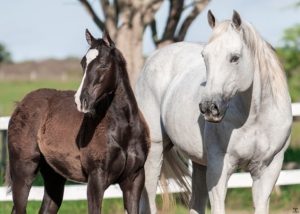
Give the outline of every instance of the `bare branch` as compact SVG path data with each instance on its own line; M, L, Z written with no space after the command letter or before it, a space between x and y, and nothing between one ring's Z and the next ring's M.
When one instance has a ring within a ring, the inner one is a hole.
M196 5L198 3L202 2L202 0L194 0L194 1L184 6L183 10L185 10Z
M149 22L151 26L151 23L154 19L156 13L159 9L160 7L163 2L163 0L153 0L146 4L145 4L143 8L144 8L143 15L143 22L145 26L149 24Z
M184 4L184 0L170 0L170 7L167 21L161 41L162 40L173 40L176 29L181 16Z
M104 16L107 17L109 12L110 4L108 0L100 0L101 5Z
M118 25L119 17L120 9L118 1L119 2L118 0L114 0L114 4L113 2L114 5L115 15L116 13L115 17L115 21L117 27Z
M154 18L150 24L150 28L152 33L152 39L155 45L157 46L158 42L159 42L157 32L156 20Z
M189 28L192 23L196 18L204 9L210 1L211 0L203 0L199 1L195 1L194 3L194 7L190 13L185 19L182 24L178 32L178 34L176 38L177 41L183 41Z
M113 38L114 39L116 35L117 27L117 23L118 17L117 19L118 14L116 12L116 8L115 6L110 4L109 0L100 0L100 1L102 8L103 13L105 17L105 26L109 31L111 35Z
M104 23L97 15L90 4L87 0L79 0L79 1L85 8L90 15L97 26L103 31L105 27Z

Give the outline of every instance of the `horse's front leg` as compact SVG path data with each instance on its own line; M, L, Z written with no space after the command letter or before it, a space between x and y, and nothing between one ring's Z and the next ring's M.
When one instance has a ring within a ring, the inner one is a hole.
M259 173L259 174L251 172L251 175L253 180L252 191L253 199L255 210L255 214L268 214L269 212L269 203L270 195L275 184L279 176L283 161L284 155L284 151L282 151L276 155L272 161L263 171L257 173Z
M205 214L205 210L206 208L208 195L206 181L206 166L203 166L193 162L192 181L192 194L190 202L190 214Z
M227 189L227 183L229 178L233 172L236 167L233 163L232 158L227 154L225 154L220 151L216 151L212 152L208 152L207 166L207 170L206 179L209 195L211 206L211 214L225 214L225 200Z
M145 175L144 168L142 168L135 174L129 177L124 181L120 184L120 186L123 192L124 200L124 205L126 210L128 214L138 214L139 212L139 203L144 185L145 179Z
M91 214L96 214L101 213L101 206L104 193L105 189L105 176L101 169L97 169L89 173L87 188L88 209L88 213Z

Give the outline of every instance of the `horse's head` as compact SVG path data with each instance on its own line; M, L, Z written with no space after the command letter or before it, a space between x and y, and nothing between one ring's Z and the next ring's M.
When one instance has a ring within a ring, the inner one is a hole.
M90 47L85 56L82 58L81 63L84 73L81 83L75 95L75 102L77 106L78 111L85 113L92 112L94 111L96 104L108 95L113 93L116 88L117 83L117 79L116 68L114 59L113 55L116 50L114 43L107 32L105 32L102 39L95 39L87 29L86 32L86 39Z
M240 92L246 91L252 84L254 74L254 64L251 59L252 57L251 53L243 38L244 35L242 21L239 14L235 11L231 20L224 21L219 23L216 23L214 15L209 10L208 15L208 21L213 30L213 33L208 43L202 52L206 67L207 73L207 79L203 95L199 105L201 113L202 113L207 121L214 122L220 122L224 116L231 98Z

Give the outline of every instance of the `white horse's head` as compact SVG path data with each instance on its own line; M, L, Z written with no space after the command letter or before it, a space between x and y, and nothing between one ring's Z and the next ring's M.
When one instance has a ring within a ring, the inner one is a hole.
M213 30L213 33L208 43L202 52L206 67L207 73L207 79L203 96L199 106L201 112L207 121L214 122L220 122L224 116L228 106L230 99L238 93L246 90L252 85L254 73L254 63L252 59L253 57L249 48L245 43L243 38L244 34L242 26L242 21L239 14L234 10L232 20L227 20L216 24L215 18L211 11L208 11L208 21Z

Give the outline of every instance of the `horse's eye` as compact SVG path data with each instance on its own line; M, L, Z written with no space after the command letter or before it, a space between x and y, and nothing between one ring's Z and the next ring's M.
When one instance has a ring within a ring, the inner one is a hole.
M240 57L236 55L233 55L230 59L230 63L234 63L238 62L238 61Z

